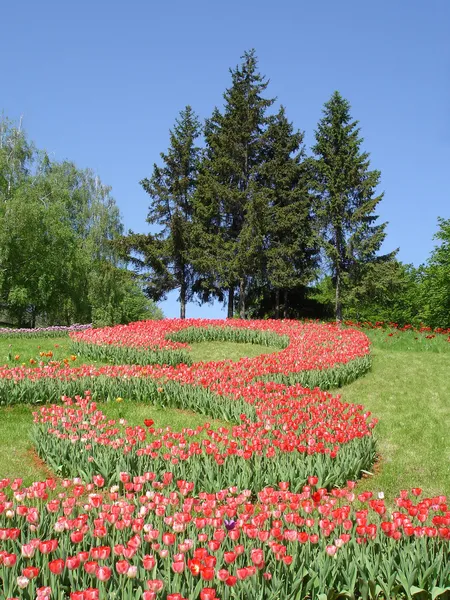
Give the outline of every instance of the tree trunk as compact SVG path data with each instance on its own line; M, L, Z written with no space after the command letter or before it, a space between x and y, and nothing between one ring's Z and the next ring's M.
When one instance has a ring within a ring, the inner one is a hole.
M275 294L275 318L278 319L280 318L280 291L277 287Z
M228 303L227 318L233 318L234 314L234 286L230 286L228 292Z
M336 289L335 308L336 322L339 323L342 321L342 314L341 291L341 281L340 272L338 269L336 276Z
M246 318L245 311L245 279L241 277L239 284L239 310L241 320Z
M286 319L288 318L288 308L289 310L288 303L288 290L285 290L284 293L284 299L283 314L283 318Z
M181 285L180 294L180 319L185 319L186 317L186 288L184 284Z
M341 270L343 250L342 237L342 233L341 229L337 227L335 231L335 242L337 253L338 258L336 266L336 285L335 306L335 310L336 322L340 323L342 319L341 287Z

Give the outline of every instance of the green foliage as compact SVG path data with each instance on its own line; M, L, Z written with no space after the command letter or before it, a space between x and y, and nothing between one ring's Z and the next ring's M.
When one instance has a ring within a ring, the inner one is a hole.
M342 315L345 320L378 322L395 322L401 325L408 324L421 325L418 271L413 266L404 264L394 259L393 260L368 263L360 273L360 278L354 281L347 275L342 278L341 296L343 305ZM335 301L335 290L331 276L326 276L321 279L311 291L310 296L332 312Z
M432 327L450 328L450 219L446 220L441 218L438 220L439 228L434 238L440 242L434 249L428 262L421 272L421 298L422 306L421 315L423 318L423 322Z
M369 154L361 150L362 141L357 122L351 120L349 103L336 91L324 107L323 115L316 132L316 143L313 149L316 158L311 163L314 176L314 188L317 194L316 213L322 235L322 248L330 264L335 292L335 313L338 320L342 320L342 290L347 280L358 280L365 266L373 261L385 237L385 224L376 224L377 217L373 212L384 194L376 196L375 191L380 181L380 171L369 171Z
M126 269L114 267L111 263L105 263L102 270L92 274L89 290L89 296L92 306L92 321L95 327L109 326L117 324L125 324L136 321L153 319L158 320L164 318L162 310L143 293L143 282Z
M270 118L264 140L264 161L260 168L260 177L264 184L268 202L266 215L264 251L262 254L263 274L261 278L253 280L250 294L253 300L256 294L266 296L269 291L274 297L274 310L269 316L280 317L280 301L282 303L284 317L288 317L289 307L288 293L309 283L313 277L317 266L318 250L318 241L314 232L312 214L312 196L309 191L310 183L310 176L305 159L302 133L294 130L293 125L287 119L283 106L278 113Z
M89 170L80 170L71 162L55 162L29 144L23 131L4 120L0 122L0 300L9 317L14 323L33 327L37 324L65 324L96 321L103 324L114 324L148 317L148 309L155 310L147 301L142 291L132 280L119 258L115 243L122 233L122 225L118 208L109 189Z

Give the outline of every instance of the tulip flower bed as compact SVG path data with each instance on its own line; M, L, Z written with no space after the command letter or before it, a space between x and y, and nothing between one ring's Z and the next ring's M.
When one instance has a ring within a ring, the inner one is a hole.
M333 324L303 323L295 321L276 321L204 320L196 319L186 320L174 319L155 322L139 322L124 326L97 329L71 334L74 350L96 359L108 360L116 364L124 364L123 357L132 357L129 353L133 350L137 360L132 364L177 364L177 362L191 362L186 351L189 343L203 341L227 341L253 343L277 347L284 351L276 355L276 361L282 361L285 366L292 365L309 358L309 365L301 364L299 369L311 369L328 368L338 363L345 363L368 354L368 339L354 330L340 330ZM154 360L159 352L165 360ZM171 350L175 357L166 359ZM180 353L184 360L179 360Z
M371 492L356 495L352 481L344 488L329 491L319 487L315 476L297 493L290 491L288 483L262 489L252 501L252 491L230 487L209 494L182 480L175 481L169 472L159 479L153 471L134 478L127 473L120 473L115 486L105 489L101 475L85 485L79 479L63 480L61 492L56 495L56 480L49 480L22 489L20 481L0 481L0 560L1 586L4 598L92 600L109 598L155 600L219 600L243 599L282 600L353 598L449 598L448 554L450 538L450 511L445 497L420 498L421 490L402 491L393 510L388 509L382 499L372 497Z
M91 480L95 474L101 474L108 485L112 485L122 470L136 476L151 470L159 477L168 470L175 478L202 482L202 490L212 492L231 483L241 488L260 489L266 485L276 485L279 480L287 481L295 492L302 488L312 472L316 473L321 487L341 486L350 478L358 478L362 471L370 469L376 454L372 431L376 421L370 419L370 413L364 413L361 406L344 404L328 393L294 386L289 388L281 384L258 383L255 387L254 404L250 406L249 416L241 413L239 425L213 431L207 424L197 430L184 430L180 433L154 428L153 420L136 427L128 427L125 420L108 420L89 396L77 400L65 399L64 405L45 406L35 413L34 442L39 454L57 471L66 476L82 475L85 480Z
M105 398L124 397L143 400L151 397L155 379L161 382L176 382L182 386L205 388L222 396L244 397L247 387L259 379L292 385L300 384L306 387L327 389L349 383L370 369L369 341L364 333L352 330L342 330L332 325L304 324L292 321L251 321L244 324L238 321L197 321L201 331L206 329L209 322L215 330L222 328L225 334L244 328L250 331L246 334L238 333L241 339L268 340L272 343L277 335L280 345L284 346L289 338L289 345L279 352L241 359L237 362L227 361L172 365L170 360L161 365L124 365L95 367L87 365L76 367L55 363L36 368L16 367L0 367L0 403L56 401L63 395L73 396L89 389ZM119 326L116 335L117 345L110 345L111 352L142 352L148 331L152 331L151 346L152 355L158 348L167 353L179 351L187 343L169 340L166 336L189 335L194 321L174 320L137 324L129 328L135 335L130 337L128 329ZM177 405L204 413L198 390L194 393L184 391L181 399L169 399ZM100 339L101 330L94 330L72 335L75 340ZM235 418L235 411L220 403L218 418ZM110 344L112 334L109 327L106 333L105 343ZM101 348L100 343L89 345ZM260 327L263 333L255 333Z
M351 381L370 368L369 343L363 332L312 323L257 321L179 321L173 320L71 334L84 353L106 347L110 361L127 355L174 355L166 363L72 367L58 362L34 368L0 368L0 403L9 404L20 402L43 403L34 413L33 438L38 452L64 480L49 479L24 488L21 481L0 480L0 600L105 600L109 598L155 600L333 600L339 597L386 600L391 598L450 599L450 509L445 495L422 499L420 488L401 492L392 508L370 492L358 493L353 481L372 466L375 456L373 429L377 421L361 405L346 403L323 389ZM214 431L208 424L176 433L147 419L139 426L129 426L125 419L111 420L103 414L101 400L126 402L137 400L164 407L186 408L231 423ZM202 340L229 340L277 345L279 352L239 360L189 364L179 360L189 343Z

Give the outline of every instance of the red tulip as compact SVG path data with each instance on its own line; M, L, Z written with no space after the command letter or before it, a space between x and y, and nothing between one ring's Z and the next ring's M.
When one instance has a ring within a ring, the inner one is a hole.
M11 568L12 567L16 564L17 558L18 557L14 554L5 554L3 557L3 564L7 567Z
M86 561L83 565L83 567L86 572L87 573L94 576L98 567L98 563L95 561Z
M64 569L64 560L62 559L55 559L48 563L49 570L55 575L60 575Z
M163 581L159 579L154 579L156 580L148 580L147 582L147 586L149 590L154 592L158 592L162 590L164 586L164 582Z
M176 573L182 573L185 567L185 565L184 560L182 561L176 561L172 562L172 570Z
M232 575L231 575L225 580L225 584L230 587L233 587L237 582L237 577Z
M200 592L200 600L214 600L216 597L216 593L215 589L211 588L203 588Z
M228 551L224 553L224 559L227 564L230 564L234 562L236 558L236 553L231 551Z
M29 567L25 567L22 571L23 575L29 579L33 579L37 577L40 569L38 567L30 566Z
M153 569L156 564L156 560L154 556L150 555L145 555L142 560L144 569L149 570Z
M214 568L208 567L202 567L200 571L201 578L206 581L210 581L214 579Z
M110 579L112 573L111 569L105 566L101 566L97 568L96 572L96 576L98 580L104 582Z
M122 574L122 575L127 573L129 566L129 565L128 561L125 560L121 560L116 563L115 567L118 574Z

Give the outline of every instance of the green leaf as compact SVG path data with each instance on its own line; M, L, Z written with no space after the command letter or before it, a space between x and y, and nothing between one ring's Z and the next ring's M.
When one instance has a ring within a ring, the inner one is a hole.
M415 586L411 586L410 589L410 594L413 596L420 593L426 592L427 591L423 589Z

